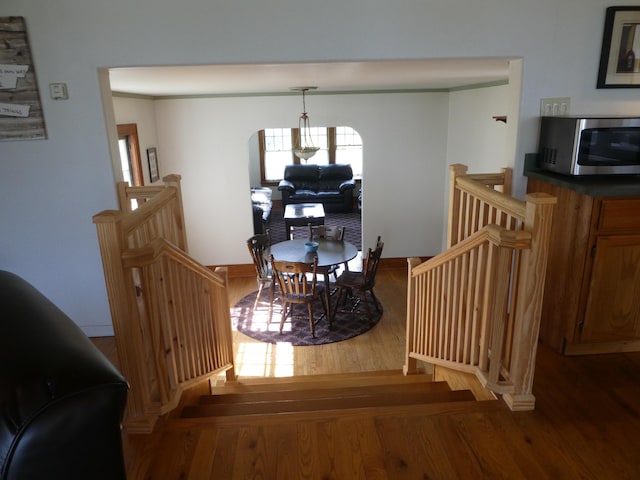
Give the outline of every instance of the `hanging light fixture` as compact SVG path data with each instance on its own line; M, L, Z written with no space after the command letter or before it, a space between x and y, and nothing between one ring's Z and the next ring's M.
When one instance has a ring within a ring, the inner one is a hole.
M313 156L320 148L314 146L311 136L309 119L306 111L305 96L305 92L309 90L314 90L318 87L305 86L307 87L292 87L291 90L302 92L303 107L303 111L299 119L298 134L294 140L294 153L298 158L307 160Z

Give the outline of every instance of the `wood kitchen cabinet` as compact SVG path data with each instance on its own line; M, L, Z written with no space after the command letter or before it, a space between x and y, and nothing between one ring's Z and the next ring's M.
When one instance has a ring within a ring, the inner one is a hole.
M529 176L527 192L545 192L558 197L554 217L545 286L540 332L540 340L566 355L628 351L640 351L640 182L636 181L639 192L635 195L633 188L624 190L632 195L615 195L621 189L578 188L580 179L573 179L568 186ZM593 184L595 179L585 180Z

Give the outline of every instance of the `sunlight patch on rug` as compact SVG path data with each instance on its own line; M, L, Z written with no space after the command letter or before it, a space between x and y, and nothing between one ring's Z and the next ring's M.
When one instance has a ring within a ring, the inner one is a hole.
M319 300L314 303L314 316L316 320L316 337L312 337L308 317L307 305L295 305L293 315L288 316L283 328L283 333L279 334L279 325L281 317L282 308L278 300L274 301L273 308L269 309L268 292L263 292L264 301L261 300L254 311L253 307L257 292L253 292L242 299L231 309L233 327L244 334L256 340L271 344L278 344L287 343L293 346L306 346L326 344L342 341L362 334L374 327L380 320L382 313L374 311L372 321L368 320L364 311L358 310L352 313L338 313L330 330L327 317L322 316L324 312Z

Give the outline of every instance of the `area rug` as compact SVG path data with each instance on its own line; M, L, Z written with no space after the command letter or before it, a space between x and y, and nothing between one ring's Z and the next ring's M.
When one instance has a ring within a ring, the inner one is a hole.
M327 213L325 216L325 225L341 225L345 227L345 240L355 245L358 250L362 250L361 241L361 217L359 212L355 211L351 213ZM273 211L267 226L271 234L272 243L277 243L286 240L283 215L283 211Z
M279 299L274 300L273 309L269 309L268 292L262 292L261 299L255 311L253 308L257 291L243 297L231 310L231 315L234 328L253 339L268 343L288 343L294 346L311 346L338 342L361 335L375 326L380 320L382 313L374 310L372 321L368 320L362 304L358 306L358 310L352 313L338 313L330 330L327 318L322 316L324 312L321 304L318 299L314 305L314 315L316 319L320 319L316 324L316 337L312 337L308 317L307 305L294 305L293 315L288 316L283 328L283 334L278 333L282 310Z

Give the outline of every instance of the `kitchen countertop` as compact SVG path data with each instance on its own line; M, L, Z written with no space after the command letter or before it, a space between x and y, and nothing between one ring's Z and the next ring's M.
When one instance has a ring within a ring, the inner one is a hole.
M540 180L584 194L595 197L628 196L640 196L640 175L600 175L578 176L563 175L540 169L537 164L538 154L525 154L524 176Z

